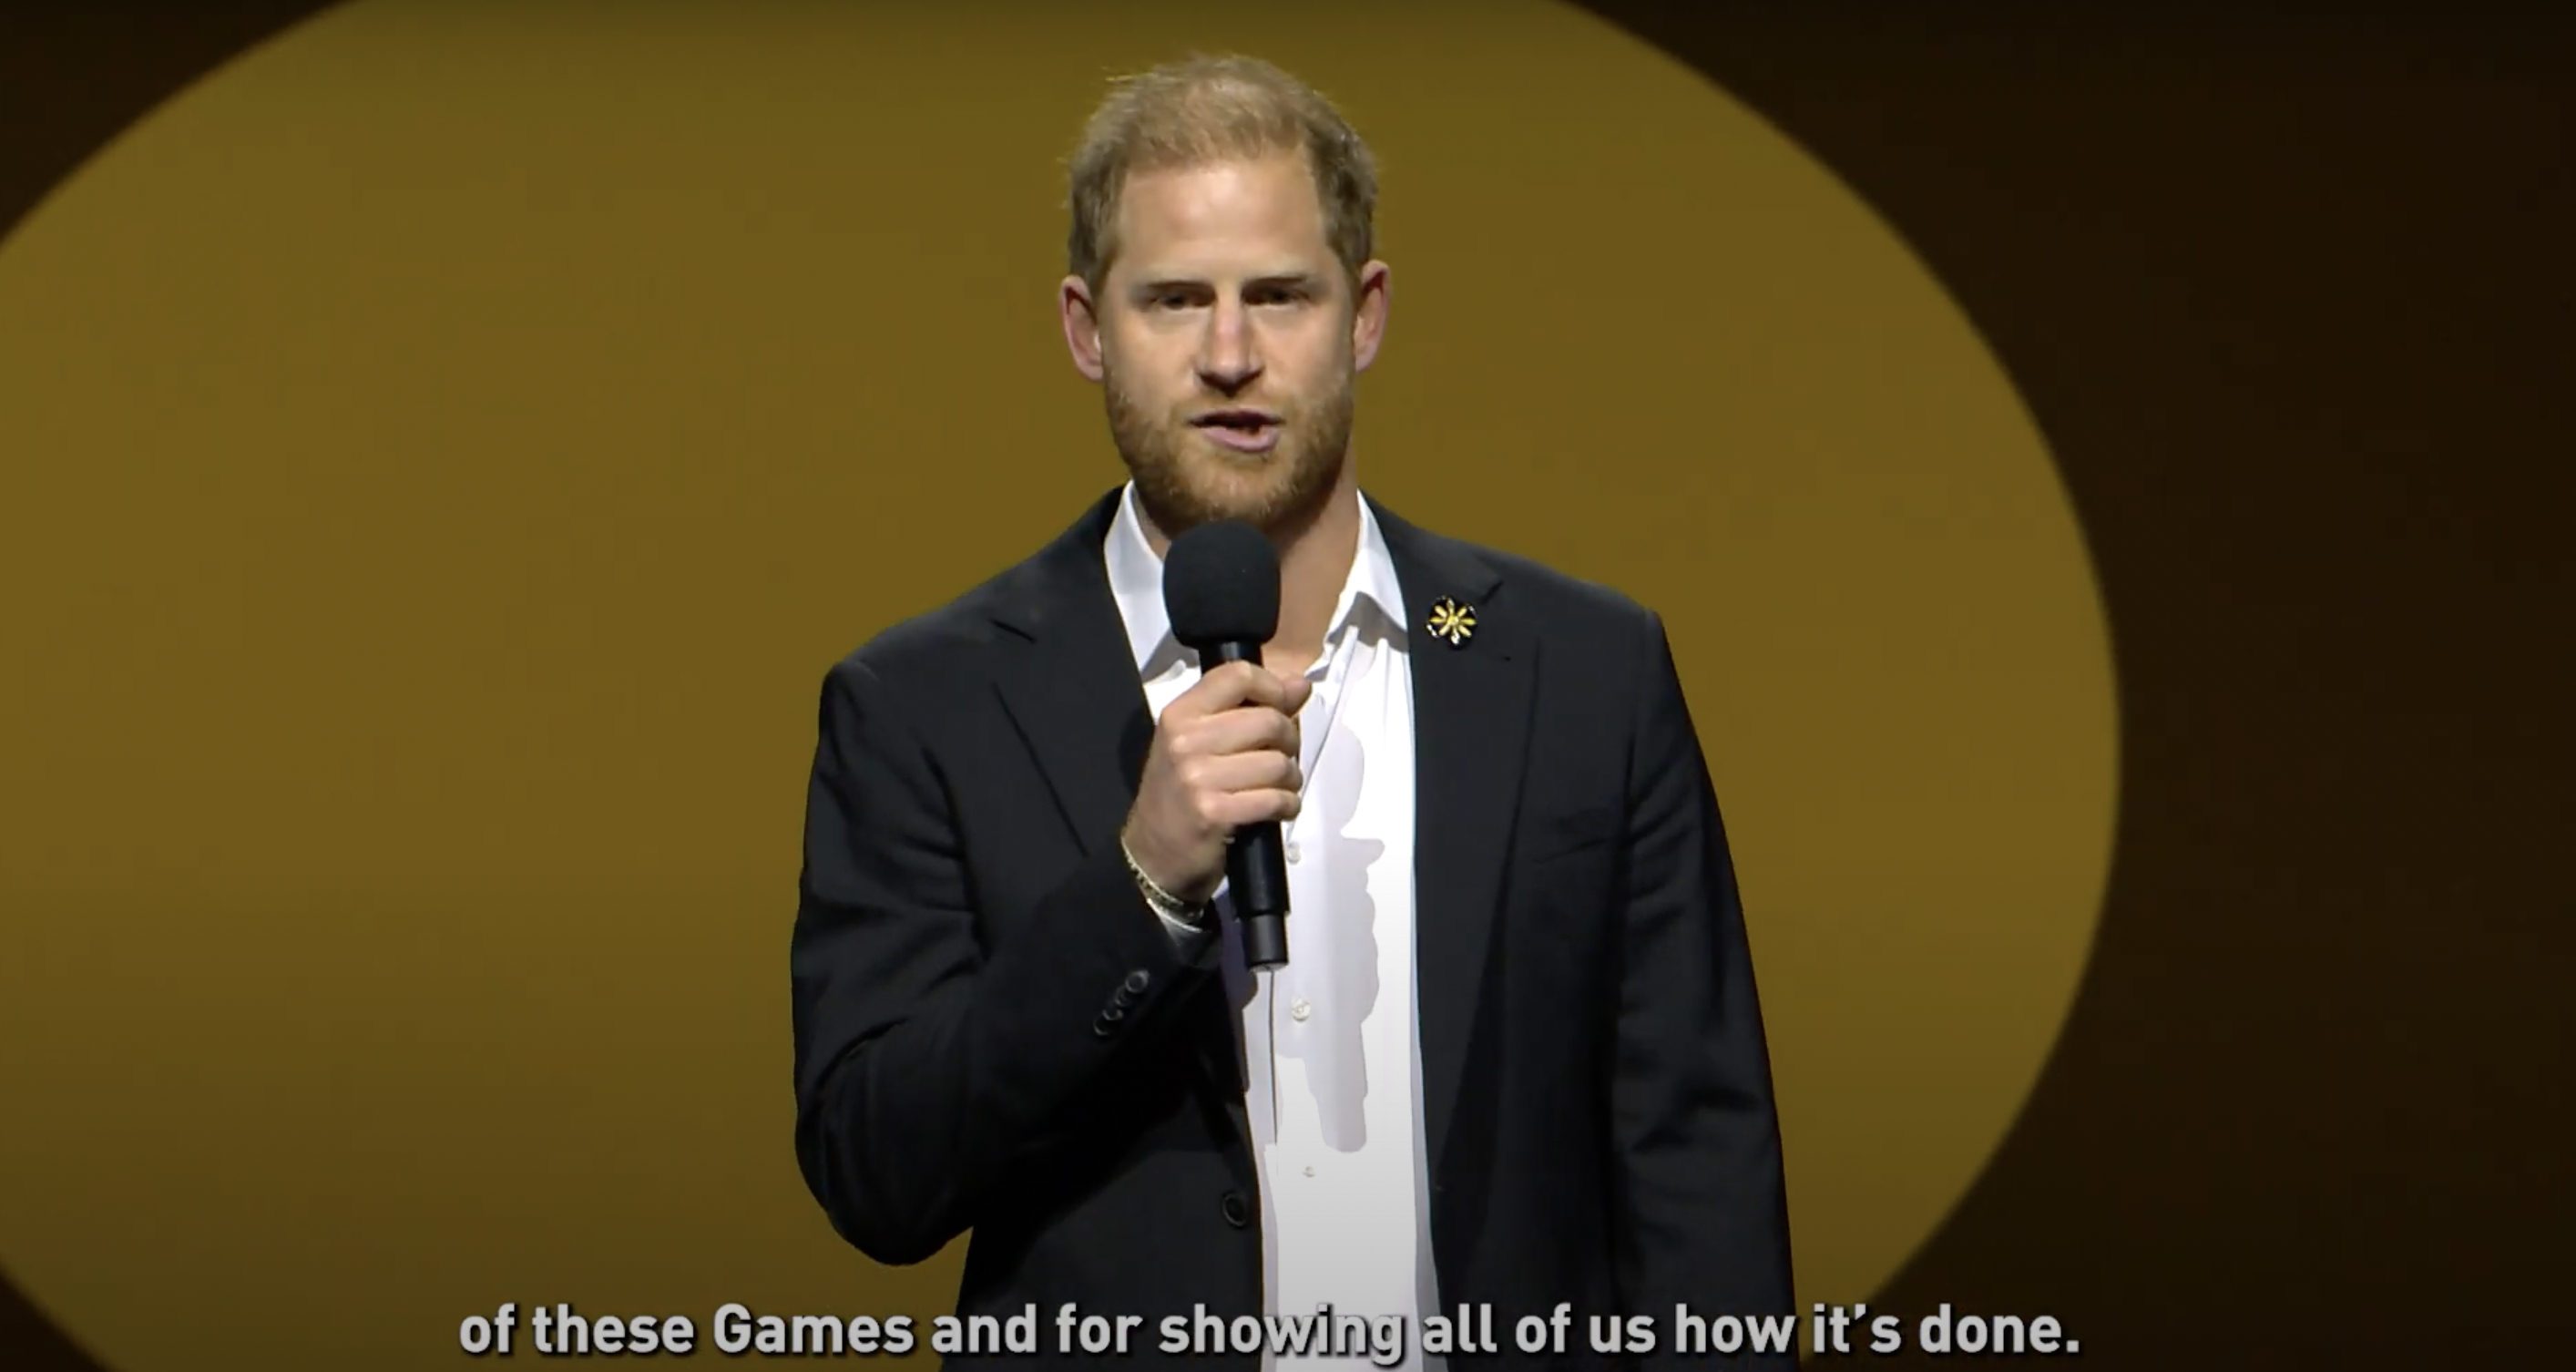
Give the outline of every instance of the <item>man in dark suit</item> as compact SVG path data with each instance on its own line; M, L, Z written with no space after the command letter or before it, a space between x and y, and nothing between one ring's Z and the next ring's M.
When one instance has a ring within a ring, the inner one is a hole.
M1367 148L1320 96L1266 63L1196 58L1120 84L1072 160L1071 270L1059 298L1074 363L1099 385L1130 478L1038 554L942 609L886 632L832 669L823 692L793 953L798 1153L807 1182L840 1233L879 1262L916 1263L971 1229L959 1314L1039 1317L1042 1363L1195 1355L1281 1362L1266 1315L1335 1365L1435 1367L1488 1354L1565 1365L1731 1361L1676 1345L1678 1308L1709 1321L1793 1314L1779 1137L1754 983L1721 818L1659 619L1617 593L1417 528L1360 494L1350 453L1353 384L1384 333L1390 275L1370 254L1375 175ZM1262 661L1201 674L1161 616L1159 560L1174 534L1220 517L1257 524L1280 550L1282 615ZM1246 975L1224 880L1230 834L1266 821L1286 828L1292 961L1274 973Z

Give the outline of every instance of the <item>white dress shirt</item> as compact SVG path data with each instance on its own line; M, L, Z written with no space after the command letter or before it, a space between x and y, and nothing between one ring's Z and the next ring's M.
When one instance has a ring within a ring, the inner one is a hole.
M1336 1316L1401 1317L1405 1369L1438 1372L1443 1360L1418 1351L1419 1316L1440 1311L1432 1264L1414 972L1414 767L1411 684L1402 593L1378 523L1363 500L1359 546L1327 631L1323 653L1307 674L1315 689L1301 713L1303 790L1300 816L1282 828L1289 875L1288 964L1272 973L1248 976L1227 892L1220 888L1213 931L1171 925L1186 958L1218 957L1240 1019L1239 1046L1260 1183L1267 1313L1294 1318L1329 1305ZM1162 563L1146 539L1131 484L1104 543L1105 566L1154 717L1200 677L1195 655L1172 638L1162 597ZM1292 1357L1289 1367L1371 1368L1364 1339L1344 1358Z

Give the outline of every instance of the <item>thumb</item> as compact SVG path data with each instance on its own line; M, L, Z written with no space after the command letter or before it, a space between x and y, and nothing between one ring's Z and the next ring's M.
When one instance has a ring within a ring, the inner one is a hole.
M1313 683L1310 679L1301 676L1285 682L1284 711L1292 715L1298 712L1312 695Z

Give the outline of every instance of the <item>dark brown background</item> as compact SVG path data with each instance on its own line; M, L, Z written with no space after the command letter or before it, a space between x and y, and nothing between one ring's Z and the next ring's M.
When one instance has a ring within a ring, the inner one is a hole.
M2012 371L2062 465L2094 554L2116 636L2123 724L2121 831L2097 955L2057 1056L1996 1163L1955 1217L1873 1305L2055 1311L2082 1334L2087 1360L2109 1367L2536 1365L2549 1360L2568 1213L2544 1117L2569 1080L2569 1024L2550 994L2566 948L2571 671L2569 519L2576 215L2565 63L2576 25L2549 6L2185 8L2124 4L1714 5L1690 22L1596 3L1777 121L1890 219L1948 284ZM193 5L14 0L0 16L0 227L152 104L316 4L203 0ZM0 1366L43 1372L91 1367L0 1287Z

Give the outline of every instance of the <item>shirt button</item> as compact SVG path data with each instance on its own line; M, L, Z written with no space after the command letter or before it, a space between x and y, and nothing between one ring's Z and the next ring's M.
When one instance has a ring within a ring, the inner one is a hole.
M1312 1177L1316 1175L1316 1168L1312 1165L1306 1165L1303 1170L1305 1176Z
M1300 861L1300 847L1292 841L1285 844L1284 853L1286 859L1289 863L1294 864Z
M1291 1015L1294 1020L1301 1022L1308 1020L1312 1011L1311 1003L1303 998L1296 998L1291 1005Z

